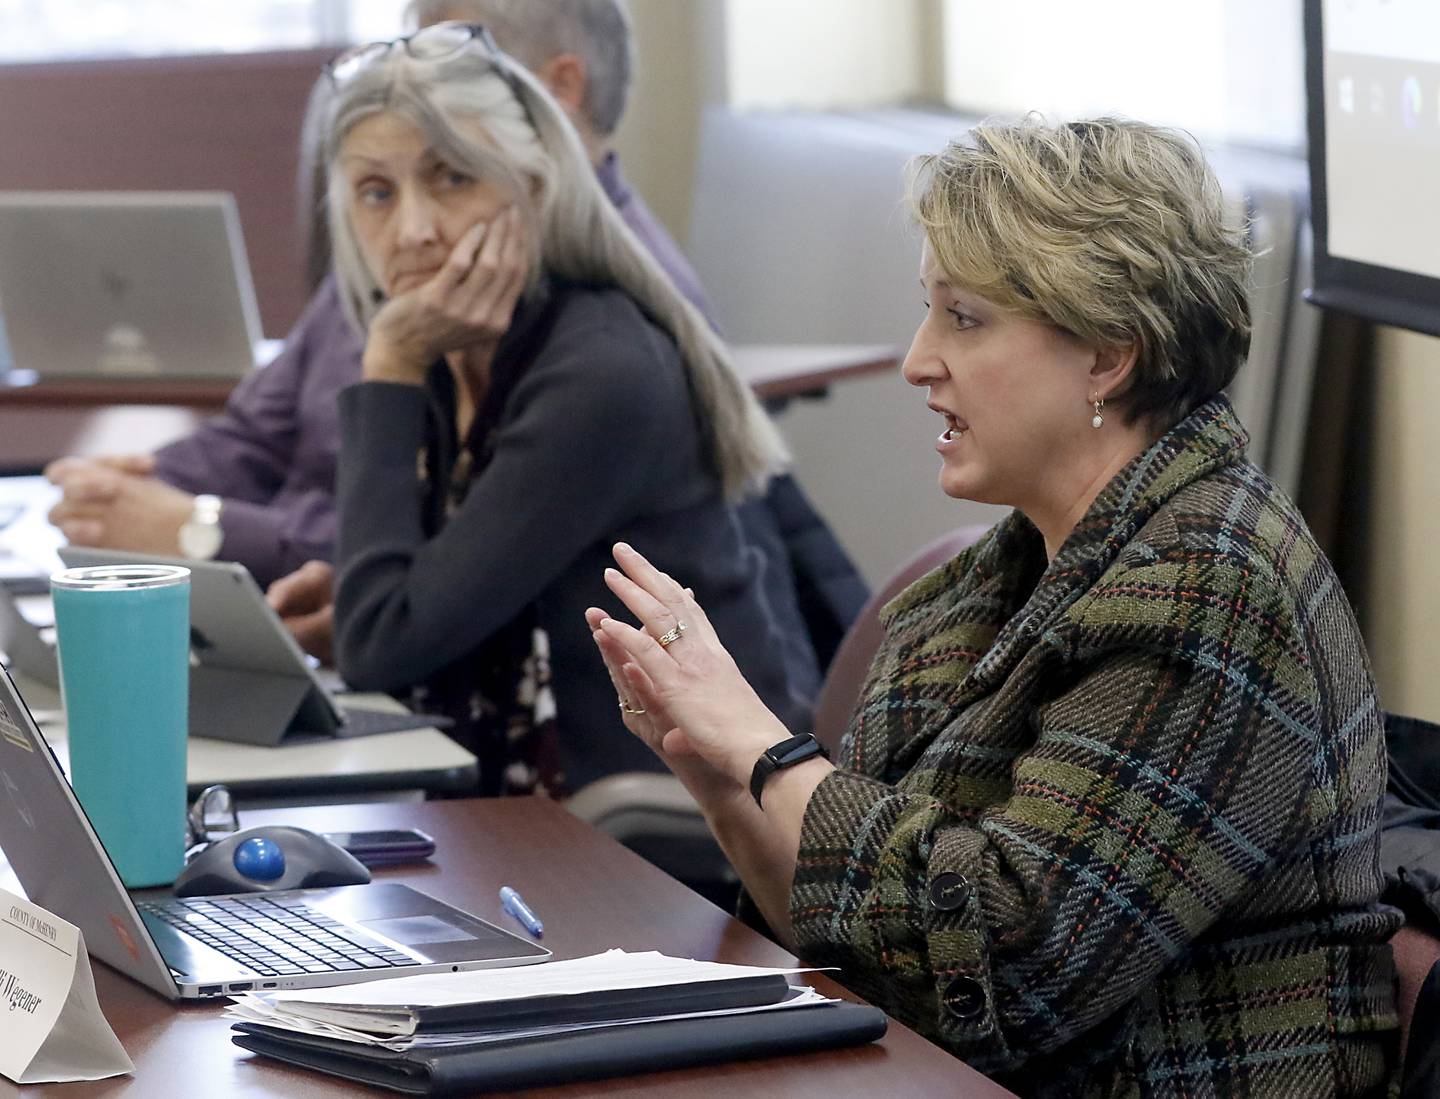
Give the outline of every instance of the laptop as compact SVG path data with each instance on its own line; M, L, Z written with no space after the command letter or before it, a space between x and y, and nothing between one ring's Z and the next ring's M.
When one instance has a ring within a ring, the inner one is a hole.
M61 498L61 490L40 475L0 476L0 588L18 595L49 593L48 578L60 565L57 549L64 541L63 534L48 521L48 512Z
M11 678L0 671L0 845L29 899L82 929L90 954L167 998L211 998L245 991L347 984L397 975L491 968L542 962L551 951L409 887L392 883L186 899L158 896L155 890L135 899L127 892ZM253 935L237 924L242 920L261 929Z
M261 334L258 311L234 197L219 192L0 192L0 303L11 366L46 379L111 377L238 378L253 369Z
M60 496L60 490L40 475L0 476L0 650L6 667L13 668L51 687L58 687L58 674L52 636L47 639L45 632L52 616L49 607L49 576L62 566L57 550L65 539L48 521L48 512Z
M25 603L32 600L45 600L44 596L17 596L0 586L0 653L4 656L3 665L49 688L59 690L59 676L52 627L40 627L27 616Z
M189 713L191 734L264 746L292 743L310 734L345 737L447 725L448 720L432 715L377 710L341 705L273 609L246 567L237 563L144 555L91 547L63 546L58 555L67 567L142 563L186 566L191 572L190 600L192 657Z

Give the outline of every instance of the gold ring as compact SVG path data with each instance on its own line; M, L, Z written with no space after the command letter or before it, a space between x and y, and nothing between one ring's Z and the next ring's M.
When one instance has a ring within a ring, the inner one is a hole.
M618 703L621 711L627 714L634 715L644 714L648 711L643 708L632 708L622 697Z
M671 629L657 638L657 643L663 648L668 646L678 640L687 629L687 625L682 621L677 621L676 625Z

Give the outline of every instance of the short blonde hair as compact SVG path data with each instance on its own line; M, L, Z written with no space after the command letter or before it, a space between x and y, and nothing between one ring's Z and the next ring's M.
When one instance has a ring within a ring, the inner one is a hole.
M1097 346L1137 345L1138 361L1128 390L1118 398L1124 418L1169 427L1228 385L1248 353L1251 325L1246 288L1252 259L1245 224L1229 221L1218 182L1192 137L1128 119L1102 118L1052 126L1033 114L1017 122L987 121L937 155L919 158L913 167L912 204L937 261L951 281L1016 314L1050 322Z

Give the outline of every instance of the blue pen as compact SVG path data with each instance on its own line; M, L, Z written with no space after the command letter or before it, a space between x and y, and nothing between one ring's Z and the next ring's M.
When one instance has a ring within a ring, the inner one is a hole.
M543 935L543 925L523 899L514 889L508 886L502 886L499 893L503 909L523 925L529 933L538 938Z

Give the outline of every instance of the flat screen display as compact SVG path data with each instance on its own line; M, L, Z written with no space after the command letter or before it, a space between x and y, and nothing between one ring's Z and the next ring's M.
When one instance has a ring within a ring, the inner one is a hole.
M1440 335L1440 3L1435 0L1305 0L1311 183L1317 250L1312 301L1383 322Z

